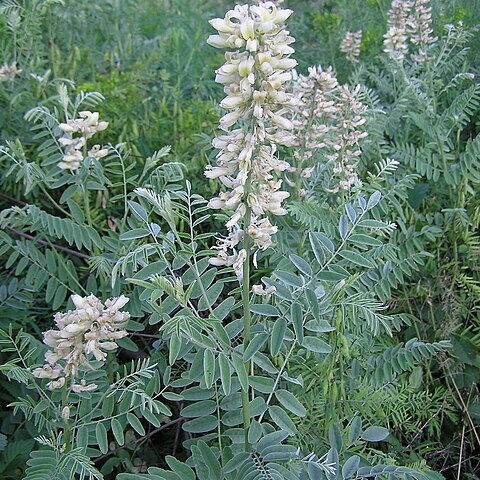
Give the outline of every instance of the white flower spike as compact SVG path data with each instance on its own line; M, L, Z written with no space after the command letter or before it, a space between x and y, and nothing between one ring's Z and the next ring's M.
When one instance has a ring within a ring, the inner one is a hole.
M285 91L285 83L292 79L290 71L296 64L295 60L286 57L294 51L290 46L294 41L282 25L293 11L277 7L278 2L266 1L253 6L245 5L237 6L226 14L225 19L215 19L209 22L219 33L209 37L208 43L217 48L229 48L225 55L226 63L217 71L216 82L223 84L226 95L220 105L229 111L220 119L220 129L224 131L213 140L213 146L219 150L216 159L216 166L207 166L205 176L212 179L217 178L228 189L209 201L210 208L226 210L231 216L226 224L230 234L218 244L219 255L210 262L215 265L231 265L241 280L243 263L246 257L245 250L236 251L235 247L247 234L255 247L263 251L273 244L271 237L277 230L266 216L268 212L275 215L284 215L288 212L280 205L290 194L280 190L283 182L277 177L281 172L294 170L287 162L279 160L277 153L277 144L292 146L295 138L290 132L294 127L287 114L295 102L293 96Z

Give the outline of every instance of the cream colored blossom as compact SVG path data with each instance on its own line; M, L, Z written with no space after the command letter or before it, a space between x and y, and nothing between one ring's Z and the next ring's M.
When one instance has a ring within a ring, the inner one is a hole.
M75 146L69 146L66 150L61 162L58 163L58 168L66 170L75 170L79 168L84 158L82 153L80 149Z
M108 126L108 122L103 121L99 122L99 113L97 112L83 111L78 114L80 118L69 120L65 123L62 123L58 126L62 131L70 133L80 133L83 138L88 139L98 132L105 130Z
M393 0L388 15L388 27L387 32L384 36L384 51L389 54L390 57L399 62L403 61L404 57L408 50L406 26L408 14L413 4L413 2L409 0Z
M244 235L250 236L255 247L264 250L273 244L271 237L277 230L267 218L266 214L283 215L287 213L281 204L290 194L281 190L282 182L278 177L283 172L293 171L292 167L285 161L279 159L277 145L292 146L296 138L291 133L293 126L289 113L296 100L286 91L285 84L292 79L290 71L297 63L287 56L295 51L290 45L294 40L283 27L283 22L292 14L291 10L278 8L274 2L261 2L258 6L238 5L227 13L224 19L214 19L210 23L219 33L209 37L208 43L217 48L229 48L225 55L226 63L216 71L216 82L223 84L226 96L220 105L228 111L220 120L221 133L211 142L218 151L215 166L206 166L205 177L218 180L226 189L209 201L210 208L226 210L231 215L226 225L230 232L226 239L217 243L218 256L210 260L213 265L232 265L240 279L246 256L243 249L237 253L235 246L242 241ZM247 209L251 211L249 224L245 225ZM226 252L233 249L232 255Z
M428 46L434 44L438 38L433 35L430 0L414 0L413 5L412 12L407 19L407 30L410 35L410 39L413 44L418 47L418 51L411 56L415 61L420 63L425 61L427 57L427 50Z
M57 329L44 332L44 343L50 347L45 356L46 363L43 367L35 369L32 373L38 378L49 378L53 380L47 386L51 389L61 388L65 383L65 378L71 376L73 380L76 376L80 366L89 366L88 356L92 356L98 361L105 361L107 355L105 351L115 350L118 346L114 341L128 335L124 328L129 318L128 312L119 311L128 302L128 298L123 295L117 298L107 300L104 305L98 298L93 295L82 297L78 295L72 295L72 300L76 308L65 313L57 313L54 317ZM82 382L77 385L72 385L72 391L89 390L95 389L91 386L86 387Z
M91 157L99 159L104 157L109 154L107 153L110 151L106 148L102 148L97 144L92 147L88 152L88 156Z
M72 384L71 389L73 392L78 393L85 391L92 391L97 390L95 389L99 387L95 384L93 384L87 385L85 380L83 379L82 379L79 384Z
M347 55L346 56L347 60L355 64L359 62L360 51L360 47L362 39L362 30L359 30L355 32L347 32L340 45L340 50Z
M95 145L86 153L87 140L91 138L97 133L104 130L108 127L108 122L100 121L98 112L83 111L79 113L79 118L70 120L65 123L59 123L58 128L64 132L64 136L59 139L59 143L66 147L62 161L58 163L58 167L65 170L77 170L81 165L86 155L92 158L100 159L108 154L108 149L99 147L101 145Z
M16 76L22 72L22 70L17 68L16 63L17 62L13 62L13 63L9 65L5 62L0 69L0 82L10 81L14 80Z
M246 259L247 255L247 253L245 249L241 249L234 257L232 267L233 265L233 269L240 281L243 279L243 265Z
M54 380L48 383L47 382L47 387L49 390L53 390L63 388L66 382L66 378L65 377L61 377L57 380Z
M278 227L271 224L268 218L257 219L255 216L247 228L247 233L253 240L254 245L261 250L265 250L274 244L271 239L271 237L273 234L277 233Z
M384 36L384 51L390 55L390 57L400 62L404 59L408 49L407 41L410 40L412 44L419 49L412 55L413 60L417 62L424 62L426 59L428 46L433 44L437 41L437 37L433 36L432 22L430 0L393 0L391 6L388 17L388 28L387 32Z
M266 289L265 289L263 285L253 285L252 288L252 292L257 295L264 296L269 296L276 292L276 288L275 286L271 286Z

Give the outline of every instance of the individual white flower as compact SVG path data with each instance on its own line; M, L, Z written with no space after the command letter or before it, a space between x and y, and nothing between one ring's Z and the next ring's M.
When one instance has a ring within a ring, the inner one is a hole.
M220 266L218 267L232 265L234 260L234 256L228 256L226 252L222 250L223 251L220 251L216 257L213 257L209 259L209 263L214 266Z
M59 365L55 365L53 368L51 365L47 364L42 367L38 368L33 371L34 376L38 378L48 378L55 379L62 375L63 371L62 367Z
M66 379L65 377L61 377L57 380L54 380L48 383L47 382L47 387L49 390L53 390L62 388L65 385Z
M276 292L276 288L275 286L271 286L266 289L265 289L263 285L253 285L252 288L252 292L257 295L264 296L268 296Z
M116 312L114 313L118 312L118 310L122 308L129 302L129 298L124 295L120 295L122 296L112 299L107 299L105 303L105 307L106 307L109 313Z
M243 279L243 265L246 259L247 253L245 249L243 249L237 254L235 254L233 260L233 269L240 281Z
M311 177L313 170L314 172L315 167L309 167L311 168L306 168L301 171L301 178L302 178L306 179Z
M102 148L97 144L92 147L88 152L88 156L91 157L99 159L104 157L109 154L107 153L110 151L106 148Z
M83 379L82 379L79 384L72 384L71 389L73 392L78 393L85 391L93 391L97 389L99 387L95 384L91 384L87 385L85 380Z

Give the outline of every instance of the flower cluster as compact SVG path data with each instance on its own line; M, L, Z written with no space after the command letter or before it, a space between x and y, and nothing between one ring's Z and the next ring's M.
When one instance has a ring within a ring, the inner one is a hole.
M331 98L327 98L334 89L338 86L338 82L330 66L327 70L322 70L321 66L317 67L308 67L309 76L299 75L294 83L293 90L295 97L297 98L298 104L293 121L295 129L296 139L296 148L294 152L294 157L298 166L298 170L305 179L308 175L308 170L304 172L302 168L305 164L313 155L315 151L325 147L324 141L328 128L326 124L320 121L325 114L334 112L334 102Z
M391 6L388 17L388 30L384 37L384 51L397 61L402 62L408 50L407 39L410 39L411 43L419 47L418 52L411 57L417 62L421 62L425 61L427 53L426 48L437 41L437 37L433 36L431 10L429 4L429 0L393 0Z
M17 62L13 62L10 66L6 63L4 63L0 69L0 82L10 81L14 81L15 76L22 72L22 70L17 68L16 63Z
M61 162L57 166L62 169L75 170L79 168L84 159L85 155L95 158L102 158L108 154L108 149L99 147L101 145L94 145L88 152L86 151L87 141L89 139L98 132L105 130L108 126L108 122L100 121L98 112L83 111L78 114L80 118L69 120L65 123L62 123L57 127L65 133L58 141L66 148Z
M279 160L277 153L277 145L293 146L295 138L291 133L293 125L286 115L294 103L294 97L285 91L285 83L292 79L290 70L296 65L296 61L287 57L295 51L290 45L294 40L284 28L282 23L292 14L291 10L278 8L273 2L264 2L257 6L237 6L226 14L225 19L214 19L209 22L219 33L209 37L208 43L215 47L234 49L225 54L226 62L217 72L216 81L224 85L226 96L221 103L222 107L230 111L220 119L220 129L224 131L213 140L213 146L219 150L214 167L208 166L204 174L210 179L218 178L227 189L209 202L210 208L226 210L230 216L227 225L229 236L217 244L218 256L210 261L216 265L232 265L240 279L246 254L244 249L237 252L236 247L248 235L256 248L264 250L272 245L272 236L278 228L271 224L266 214L283 215L287 213L281 204L290 194L281 190L282 180L278 178L281 172L294 170L287 162Z
M331 147L331 152L327 157L328 161L333 163L333 173L339 182L331 189L332 193L341 190L347 190L354 184L357 179L356 169L361 152L359 141L369 134L362 127L366 121L364 115L367 108L359 99L360 85L357 85L353 90L346 85L338 87L339 96L337 102L337 109L335 113L331 115L332 121L331 131L333 134L331 139L325 143Z
M57 313L54 317L58 330L49 330L44 333L44 343L50 347L45 356L46 363L43 367L35 369L32 373L38 378L48 378L52 380L46 385L52 390L63 387L66 382L66 377L70 376L72 380L71 389L75 392L86 390L91 391L97 388L96 384L87 385L84 379L75 385L74 381L80 366L90 366L86 355L93 355L97 361L104 361L108 355L104 352L114 350L119 346L114 342L128 334L124 329L129 318L129 312L119 312L130 299L124 296L107 300L104 304L92 294L87 297L72 295L72 300L76 308L65 313Z
M388 28L387 32L384 36L384 51L390 55L394 60L402 62L408 50L407 39L407 31L406 27L408 14L413 4L413 1L401 0L393 0L388 15Z
M427 57L427 53L426 49L428 45L434 44L438 38L432 35L433 33L432 24L431 7L429 4L429 0L414 0L413 11L407 20L407 29L410 34L411 43L419 47L418 52L412 56L414 60L420 63L425 61Z
M331 192L337 192L341 190L347 190L355 183L357 176L355 171L361 151L358 142L368 134L362 128L365 122L364 114L367 108L358 100L360 89L359 85L353 90L346 86L340 86L331 69L324 70L320 67L310 67L308 76L300 75L294 87L294 92L298 102L298 107L293 121L295 126L296 142L296 149L294 153L301 179L306 179L311 176L315 168L311 161L315 151L322 150L325 159L324 166L332 166L326 189ZM310 159L310 166L306 165Z
M355 64L359 62L360 51L360 47L362 39L362 30L359 30L355 32L347 32L340 45L340 50L345 53L348 61Z

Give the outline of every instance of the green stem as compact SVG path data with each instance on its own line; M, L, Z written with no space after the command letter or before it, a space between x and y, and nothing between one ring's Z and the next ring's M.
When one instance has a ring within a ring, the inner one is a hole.
M70 448L70 442L71 432L68 418L63 418L64 427L65 447L65 451L68 452ZM67 405L68 396L67 383L66 381L62 389L62 417L63 415L63 411Z
M107 376L109 385L111 385L114 383L113 370L113 362L115 358L115 355L110 350L107 355Z
M220 453L221 464L224 465L224 454L222 446L221 424L220 409L220 402L218 388L218 384L219 383L215 382L215 395L217 407L216 412L217 410L217 416L218 424L217 428L218 442Z
M82 186L82 191L85 208L86 219L89 226L92 226L92 222L90 208L90 204L89 199L88 192L85 187L86 186Z
M309 116L306 127L304 133L302 144L300 148L300 152L298 158L296 162L295 181L295 192L297 195L302 185L302 177L301 179L302 165L304 160L304 156L307 150L308 141L310 132L312 128L315 119L316 97L318 87L315 85L309 107Z
M43 185L40 185L40 188L42 192L50 201L54 206L56 208L63 213L69 217L71 217L71 214L67 211L53 199L53 198L48 192Z
M247 229L251 222L251 209L248 205L248 199L251 187L251 176L249 175L246 182L245 189L245 202L246 210L244 220L244 237L243 246L246 252L246 257L243 266L242 297L243 303L244 325L244 339L243 346L245 351L250 341L250 332L251 316L249 300L250 294L250 273L251 251L251 240L247 233ZM245 439L245 450L249 450L248 432L250 427L250 421L249 402L250 400L249 389L242 392L243 416ZM245 364L246 373L249 374L250 368L250 361L246 361Z
M88 182L88 177L87 177L84 182L81 183L82 187L81 188L85 207L85 211L87 223L90 226L92 226L91 212L90 209L89 193L86 185ZM85 159L86 159L88 155L87 146L86 140L85 140L83 148L83 155Z

